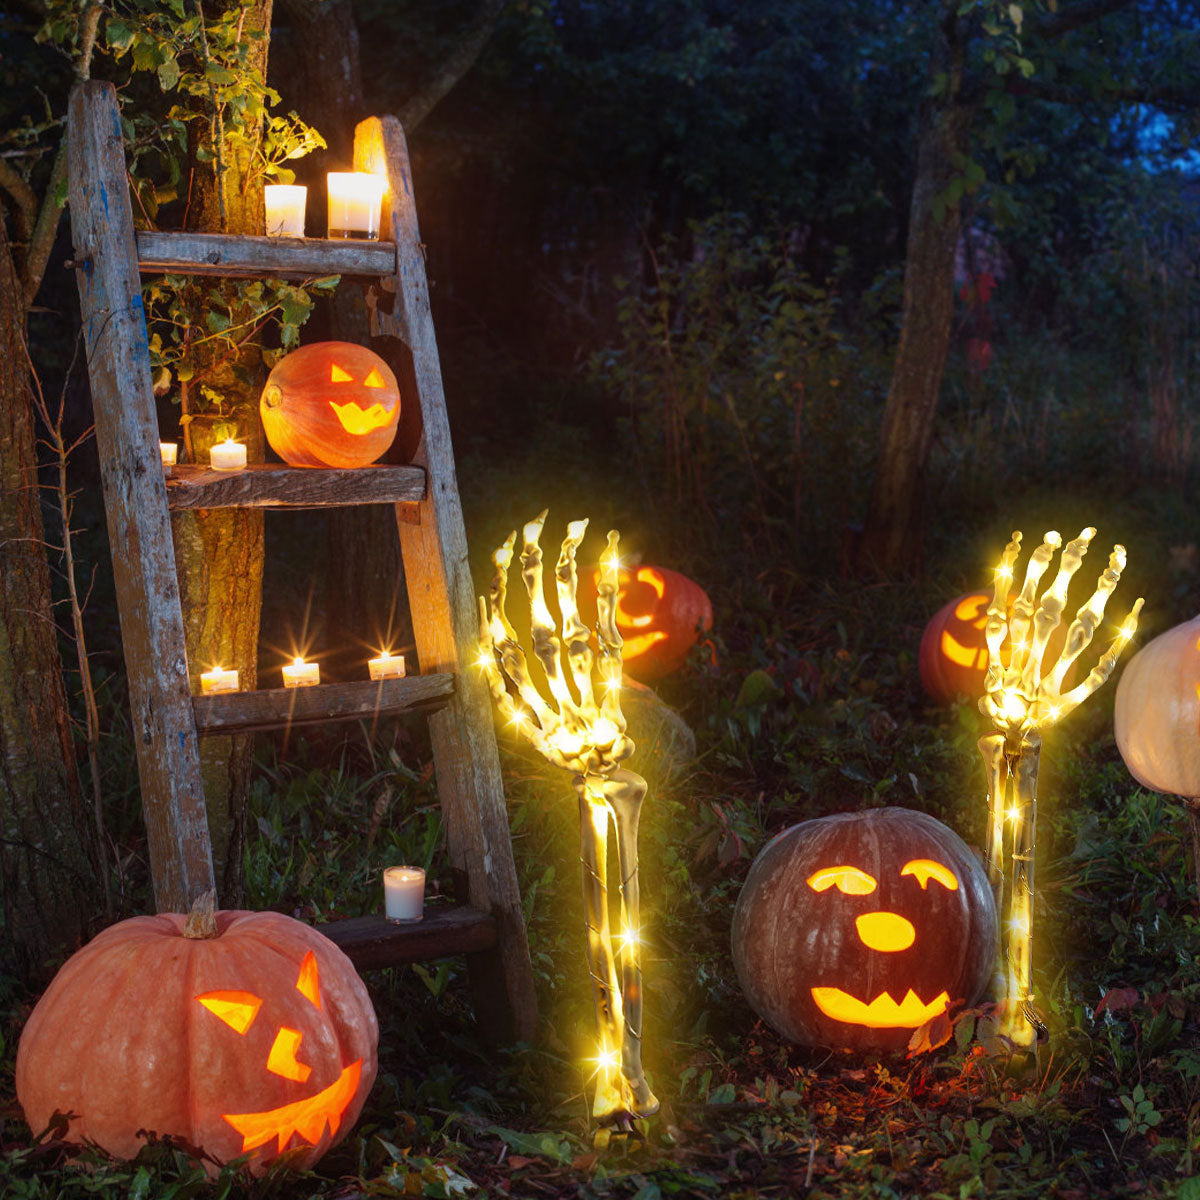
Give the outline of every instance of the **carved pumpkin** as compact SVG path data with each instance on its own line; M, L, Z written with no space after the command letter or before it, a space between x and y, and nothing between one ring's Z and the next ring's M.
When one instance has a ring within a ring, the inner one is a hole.
M701 633L712 628L712 607L708 595L699 585L680 573L663 567L644 566L620 569L615 621L623 640L622 656L625 674L644 683L650 683L676 670L685 660ZM591 606L594 613L596 588L600 572L596 569L591 576Z
M975 1001L989 980L996 953L997 925L993 899L982 864L954 832L928 815L899 807L828 816L796 824L773 839L756 858L737 903L732 930L733 959L743 991L756 1012L786 1038L801 1044L876 1051L905 1048L913 1030L946 1009L952 1000Z
M1150 789L1187 798L1200 797L1200 615L1155 637L1130 660L1121 677L1115 696L1114 725L1117 746L1130 772L1139 783Z
M985 633L987 610L991 601L991 591L977 591L960 595L940 609L928 623L922 637L918 654L918 666L922 684L931 698L939 704L949 704L962 695L977 701L984 695L988 656ZM1057 660L1065 641L1069 618L1055 629L1048 642L1044 662L1051 663ZM1008 647L1006 643L1001 650L1002 662L1009 663ZM1074 672L1074 666L1066 673L1065 682L1069 684Z
M220 1163L249 1152L251 1170L259 1174L271 1159L290 1148L292 1165L310 1167L354 1125L375 1076L378 1027L367 991L344 953L316 930L281 914L225 911L209 914L207 928L178 914L136 917L108 928L66 962L35 1008L21 1035L16 1064L16 1092L32 1131L41 1132L56 1111L72 1114L67 1140L95 1142L114 1157L133 1158L144 1144L143 1130L178 1139L193 1152Z
M260 413L268 442L284 461L294 466L351 468L371 464L387 450L395 437L400 411L399 389L395 376L385 361L368 348L351 343L323 342L303 346L283 357L270 373L260 401Z

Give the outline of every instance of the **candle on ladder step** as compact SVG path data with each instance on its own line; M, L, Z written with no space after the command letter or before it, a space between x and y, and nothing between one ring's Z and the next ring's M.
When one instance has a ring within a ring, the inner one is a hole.
M177 455L178 447L176 442L159 442L161 461L166 475L171 475L173 467L177 462Z
M203 695L210 695L228 692L237 692L239 684L238 672L235 668L227 670L217 666L210 671L201 674L201 690Z
M386 188L386 178L366 173L332 172L327 174L328 197L328 237L374 240L379 239L381 201Z
M307 662L300 656L296 656L290 665L286 665L282 668L284 687L291 688L319 685L319 664Z
M389 652L385 651L379 657L370 659L368 663L370 680L376 681L391 677L399 678L404 677L406 673L404 655L394 655Z
M393 921L420 920L422 916L425 878L425 869L409 866L394 866L385 869L383 874L385 897L385 912L387 919Z
M275 184L264 186L265 230L267 236L304 237L305 231L306 186Z
M210 449L210 466L216 470L239 470L245 468L247 464L247 447L228 438L224 441L213 445Z

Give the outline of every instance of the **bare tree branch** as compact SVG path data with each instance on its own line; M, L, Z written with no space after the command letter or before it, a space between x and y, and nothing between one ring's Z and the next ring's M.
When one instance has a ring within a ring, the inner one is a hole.
M508 4L508 0L484 0L473 22L456 45L435 68L429 81L413 96L408 99L397 114L406 132L410 134L473 66L489 40L501 15Z

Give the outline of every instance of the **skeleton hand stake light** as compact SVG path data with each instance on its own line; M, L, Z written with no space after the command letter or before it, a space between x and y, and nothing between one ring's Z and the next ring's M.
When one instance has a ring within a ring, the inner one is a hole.
M1022 1048L1033 1049L1037 1040L1031 1005L1032 922L1037 778L1041 745L1041 729L1067 715L1106 681L1136 628L1143 600L1136 601L1112 643L1083 682L1063 693L1063 681L1072 663L1090 643L1127 560L1124 547L1116 545L1091 597L1077 612L1056 663L1042 662L1051 633L1060 624L1070 582L1097 531L1089 526L1063 550L1054 583L1038 598L1038 585L1062 539L1051 530L1029 560L1023 587L1009 610L1008 599L1022 534L1015 531L996 571L994 592L987 616L988 672L980 710L992 720L996 730L979 740L987 777L989 816L984 856L1001 924L1001 985L1006 1003L1001 1032ZM1008 852L1011 863L1007 916L1002 905L1005 889L1006 822L1012 826ZM1001 652L1007 640L1009 660L1005 667Z
M642 995L639 949L638 819L647 786L644 778L618 765L635 751L621 710L622 642L614 617L618 583L618 533L610 530L598 585L598 664L577 607L576 551L587 529L587 520L569 522L555 571L562 630L560 639L544 596L541 537L546 511L523 527L522 576L530 601L533 650L543 670L554 704L548 703L531 680L526 655L505 612L507 580L516 538L515 530L492 557L495 568L488 605L480 597L480 664L500 710L549 762L571 772L580 808L582 872L588 959L599 1032L597 1090L592 1113L599 1119L627 1125L632 1118L652 1115L659 1107L645 1080L641 1063ZM620 932L614 940L608 905L607 850L610 816L615 827L620 886ZM598 665L602 696L595 700L593 666ZM567 665L575 691L565 679L561 659L565 640Z

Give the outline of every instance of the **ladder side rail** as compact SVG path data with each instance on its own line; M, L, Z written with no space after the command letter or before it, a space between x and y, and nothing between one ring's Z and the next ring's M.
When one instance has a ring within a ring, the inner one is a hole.
M431 738L452 868L466 875L467 902L497 917L497 954L474 954L469 961L476 1013L489 1038L531 1040L536 1033L536 999L489 695L481 673L470 663L471 651L478 643L476 595L468 564L468 551L414 199L407 145L399 120L370 117L355 128L354 170L388 175L389 190L384 200L383 228L397 244L396 309L389 315L370 302L372 334L397 336L410 350L423 429L413 462L427 470L427 493L421 502L396 507L403 562L417 651L422 672L455 672L459 681L450 704L430 718ZM507 1012L496 1011L501 995L507 999Z
M164 476L161 468L146 328L118 104L112 84L93 80L76 86L70 98L68 134L69 203L81 313L131 709L157 911L186 912L195 898L215 885Z

